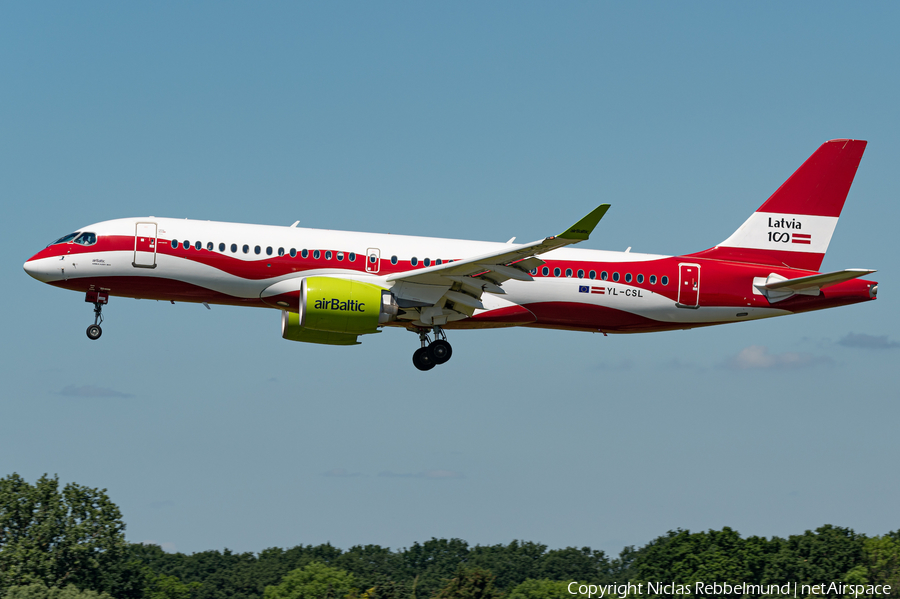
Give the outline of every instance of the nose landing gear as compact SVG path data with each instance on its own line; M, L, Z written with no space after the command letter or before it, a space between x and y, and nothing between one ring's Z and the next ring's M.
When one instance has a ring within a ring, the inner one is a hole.
M435 339L433 342L428 333L428 329L422 328L417 329L420 339L421 347L414 352L413 357L413 362L416 368L422 371L427 371L431 369L436 365L442 364L448 361L452 355L452 348L446 338L446 336L441 327L437 326L433 328Z
M103 331L99 325L103 322L102 311L102 306L108 303L108 293L99 291L87 291L85 301L94 304L95 323L87 328L86 333L89 339L94 340L99 339Z

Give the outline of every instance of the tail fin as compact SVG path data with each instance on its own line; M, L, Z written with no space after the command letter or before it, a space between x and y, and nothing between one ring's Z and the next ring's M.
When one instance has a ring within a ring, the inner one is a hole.
M716 247L691 255L698 257L780 266L819 271L820 267L867 143L866 141L841 139L826 142L809 158L799 168L736 232Z

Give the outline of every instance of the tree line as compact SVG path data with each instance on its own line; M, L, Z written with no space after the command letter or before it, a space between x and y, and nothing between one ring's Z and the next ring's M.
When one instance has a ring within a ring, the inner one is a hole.
M451 599L545 599L575 596L566 588L571 581L601 585L652 581L693 586L697 581L760 584L817 584L835 581L866 585L891 584L894 594L900 593L900 530L871 538L847 528L829 525L785 538L744 537L730 528L697 532L673 530L639 548L626 547L614 558L590 547L553 549L531 541L472 546L460 539L432 539L396 550L376 545L355 546L345 550L326 544L266 549L258 553L236 553L226 549L192 553L166 553L159 546L127 543L121 512L104 491L70 483L61 488L57 477L43 476L32 485L15 473L0 480L0 599Z

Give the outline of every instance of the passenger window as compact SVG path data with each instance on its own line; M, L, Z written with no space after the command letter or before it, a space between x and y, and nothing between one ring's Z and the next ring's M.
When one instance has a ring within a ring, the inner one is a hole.
M651 275L649 278L650 285L651 284L656 284L657 279L656 275Z
M584 271L583 269L579 269L577 272L578 279L579 278L584 278Z
M218 248L220 252L224 252L226 248L226 245L223 243L219 243L219 244Z
M184 249L189 249L191 246L190 242L187 240L185 240L182 245Z
M242 250L244 254L248 254L249 252L249 245L245 244L242 246Z
M313 254L313 258L315 259L319 259L321 255L320 251L318 250L314 250Z
M356 258L356 254L354 252L350 252L348 255L348 259L350 262L354 262Z
M416 257L412 257L410 261L410 262L412 266L416 266L418 264L418 260ZM370 256L370 260L374 257Z
M238 249L238 248L237 244L232 243L230 249L232 253L237 253Z
M261 247L257 245L257 246L254 247L254 253L258 255L261 253Z
M197 251L201 250L203 246L201 241L197 241L194 246Z
M180 243L176 240L174 238L171 242L171 246L173 249L177 249L179 244Z
M429 258L425 258L423 261L423 265L426 267L430 266L430 262L431 262Z
M344 253L342 252L337 252L336 256L338 261L343 261L344 259Z
M608 279L608 275L607 271L602 271L601 274L601 280L605 280L604 281Z
M285 255L285 251L283 247L279 247L278 250L278 256L283 256Z
M638 274L636 278L637 283L641 284L644 282L644 278L643 274Z
M662 276L661 281L664 286L668 285L669 280L667 276Z
M619 281L620 276L618 272L614 272L612 277L615 282Z
M557 268L554 268L554 275L555 277L559 277L561 273L561 269L559 267L555 267Z
M327 260L331 260L332 258L332 252L330 251L326 251L325 254L325 259Z
M270 256L273 254L273 248L270 246L269 245L266 249L266 253L269 257Z
M531 269L530 274L533 276L537 275L538 271L539 270L535 267L536 268Z
M571 268L567 268L565 272L565 276L567 277L571 277L573 273L572 269Z
M632 279L632 277L631 273L627 273L625 276L625 282L630 283Z
M593 280L594 279L596 279L596 271L592 270L589 273L589 278Z
M549 269L547 266L543 266L545 267L542 267L541 272L543 276L548 276L549 274Z
M436 259L435 261L435 265L440 265L442 264L442 260L440 259Z
M398 262L398 257L395 255L393 255L390 260L390 261L392 265L396 265Z
M303 249L302 251L301 249L301 257L304 258L308 258L309 254L309 253L307 249Z
M289 252L290 257L294 258L297 256L297 252L295 248L291 248Z

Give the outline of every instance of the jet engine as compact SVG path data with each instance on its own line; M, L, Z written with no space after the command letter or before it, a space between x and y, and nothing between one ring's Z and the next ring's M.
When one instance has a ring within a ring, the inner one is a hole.
M299 313L282 311L282 336L286 339L297 341L335 345L358 345L358 335L377 333L379 327L396 318L399 308L391 292L376 285L353 280L328 277L308 277L300 280Z

